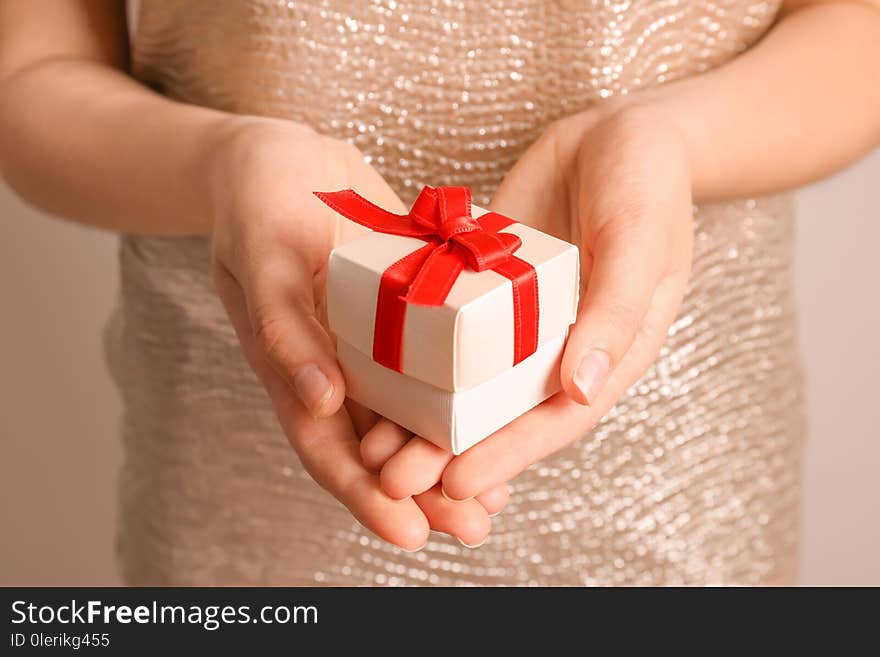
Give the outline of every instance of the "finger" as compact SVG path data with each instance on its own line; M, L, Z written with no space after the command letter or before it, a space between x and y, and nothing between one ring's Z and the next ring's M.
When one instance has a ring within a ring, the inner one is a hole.
M491 488L483 493L479 494L475 498L483 507L489 515L491 517L501 512L506 506L509 501L510 493L508 485L502 484Z
M647 368L655 359L666 337L666 333L678 310L686 283L686 275L677 278L667 279L660 285L637 340L626 354L593 405L585 407L573 401L563 394L556 395L452 460L444 470L442 478L443 491L454 500L467 499L513 479L532 464L581 437L605 415L628 388L639 379Z
M376 425L380 418L375 412L347 397L344 403L346 409L354 427L356 434L362 438Z
M341 501L362 524L385 540L407 550L420 549L427 540L429 532L428 520L413 499L392 500L383 493L379 485L378 476L368 471L360 462L358 442L346 412L342 409L329 418L316 419L310 415L293 395L290 388L267 363L251 331L242 291L233 278L221 274L218 278L218 290L240 341L246 358L268 391L282 426L305 468L316 482Z
M345 385L343 376L337 362L333 342L317 317L313 285L315 274L305 262L294 254L279 255L265 252L259 257L259 264L240 267L242 274L234 276L244 291L251 331L260 351L272 368L294 391L306 410L314 417L326 417L335 413L345 400Z
M470 500L460 503L451 502L442 496L439 486L435 486L414 498L433 529L455 536L464 546L475 548L483 544L486 540L491 529L491 521L485 509L475 500Z
M407 550L416 550L424 545L428 537L429 523L412 498L394 500L385 495L380 486L378 475L367 470L360 461L359 444L344 410L329 418L314 419L297 404L289 404L290 415L282 418L282 422L305 468L316 482L341 501L362 524L382 538Z
M569 188L568 172L576 169L579 148L582 141L576 135L583 135L593 121L582 115L572 115L552 123L527 150L505 176L492 199L490 209L515 218L522 223L538 227L543 231L568 241L575 241L569 220L571 209L568 194L558 192Z
M552 446L556 446L555 438L564 436L573 440L577 436L572 431L575 421L586 429L591 420L595 423L599 418L596 407L585 408L569 399L563 394L557 394L452 460L442 473L442 487L447 497L455 501L467 499L491 490L507 481L512 480L530 465L552 451Z
M393 499L399 499L425 492L439 482L444 469L453 457L451 453L420 437L414 437L385 463L380 472L380 481L383 490Z
M546 132L522 155L502 180L491 200L490 210L515 218L519 222L529 224L540 222L543 228L547 228L546 202L550 200L558 203L560 211L567 200L560 195L547 195L547 188L554 189L563 169L555 164L554 145ZM556 217L565 217L567 213L561 211L549 216ZM535 176L534 171L546 172L548 176Z
M585 294L576 322L572 327L561 364L561 377L563 389L573 400L586 405L594 403L613 370L621 361L639 331L661 276L667 256L661 236L646 226L646 222L636 219L608 223L596 236Z
M362 461L367 468L376 472L380 471L387 461L403 447L414 436L411 432L382 417L373 428L364 435L360 445L360 452Z
M420 549L428 541L429 521L411 497L393 500L382 491L377 474L368 471L361 462L358 442L344 410L329 418L313 419L297 405L292 411L292 416L283 422L303 465L315 481L342 502L358 521L385 540L408 550Z

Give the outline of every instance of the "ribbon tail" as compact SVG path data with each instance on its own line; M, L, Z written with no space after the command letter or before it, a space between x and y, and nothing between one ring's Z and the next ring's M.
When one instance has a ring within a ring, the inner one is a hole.
M417 305L432 306L439 306L444 304L449 293L457 278L464 268L465 264L460 254L456 252L455 247L451 245L439 246L433 245L435 249L424 262L421 269L411 284L403 301Z
M429 234L430 230L414 225L409 215L398 215L381 208L350 189L334 192L313 192L319 199L335 211L348 219L373 230L385 233L405 236L418 237Z
M514 329L514 366L537 351L538 341L539 317L539 304L537 272L531 264L515 256L511 256L507 262L494 268L493 271L509 279L512 283L513 295Z
M395 371L402 372L402 357L406 312L406 303L403 298L425 262L436 248L435 244L429 243L399 260L384 271L380 281L375 316L373 344L373 360L378 363Z

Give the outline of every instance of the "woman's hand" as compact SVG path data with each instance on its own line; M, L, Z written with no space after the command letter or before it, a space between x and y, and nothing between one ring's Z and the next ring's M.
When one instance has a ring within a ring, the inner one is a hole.
M245 119L236 123L211 156L209 171L214 202L213 269L216 286L249 362L267 390L284 431L310 475L351 510L357 519L384 539L410 551L425 545L430 527L450 533L467 543L481 543L489 529L488 511L476 502L467 506L455 505L443 498L438 487L416 498L391 499L380 489L378 476L362 464L358 437L373 428L378 418L351 403L344 407L345 385L322 314L327 258L334 244L365 230L340 219L312 195L312 191L354 188L378 205L401 212L405 210L399 198L353 146L321 136L306 128L285 122L260 119Z
M691 265L692 229L691 179L686 148L674 125L646 107L632 107L602 114L589 112L557 122L529 149L504 180L489 208L580 245L582 297L576 323L572 327L560 369L563 391L454 459L417 438L407 442L386 463L381 474L383 488L397 496L414 493L441 477L443 490L451 499L464 500L478 495L516 477L526 467L586 434L654 361L683 298Z

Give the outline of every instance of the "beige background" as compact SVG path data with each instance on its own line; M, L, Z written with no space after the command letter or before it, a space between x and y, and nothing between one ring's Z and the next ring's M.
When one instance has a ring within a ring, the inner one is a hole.
M119 583L113 559L115 481L121 454L116 429L121 404L104 367L100 336L116 292L115 239L110 235L53 220L24 206L0 182L0 300L0 537L0 584L54 585L91 585ZM806 364L811 417L805 472L804 540L802 578L804 584L880 584L880 497L876 474L880 456L880 312L878 296L880 233L880 151L846 173L801 192L797 249L797 282L801 315L801 342Z

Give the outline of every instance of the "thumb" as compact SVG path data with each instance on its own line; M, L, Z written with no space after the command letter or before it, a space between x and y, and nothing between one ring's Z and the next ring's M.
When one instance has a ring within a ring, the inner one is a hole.
M609 224L596 237L587 287L576 322L572 327L561 365L561 377L564 390L575 402L592 406L613 369L620 362L638 334L661 276L663 248L659 248L655 237L631 225L621 230Z
M334 343L318 318L315 300L314 277L308 266L288 256L260 262L259 269L241 281L245 294L248 315L257 345L271 366L292 389L310 414L315 418L331 416L339 410L345 399L345 382L336 358Z

